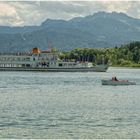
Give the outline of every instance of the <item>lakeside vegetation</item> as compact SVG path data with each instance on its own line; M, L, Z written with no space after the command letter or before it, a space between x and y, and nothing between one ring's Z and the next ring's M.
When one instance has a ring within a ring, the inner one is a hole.
M140 42L136 41L138 42L132 42L128 44L122 45L121 46L121 47L109 48L99 48L101 49L93 48L78 48L73 50L69 52L63 52L60 56L61 59L69 60L82 61L88 61L93 63L94 64L108 63L113 66L130 67L140 67Z

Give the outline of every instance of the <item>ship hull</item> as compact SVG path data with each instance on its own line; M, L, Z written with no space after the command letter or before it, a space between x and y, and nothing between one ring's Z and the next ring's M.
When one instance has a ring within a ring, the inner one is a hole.
M20 67L0 67L0 71L33 71L48 72L106 72L107 70L107 68L105 67L100 67L102 68L97 67L96 69L96 67L88 68L29 68L31 67L27 68L29 67L24 68Z

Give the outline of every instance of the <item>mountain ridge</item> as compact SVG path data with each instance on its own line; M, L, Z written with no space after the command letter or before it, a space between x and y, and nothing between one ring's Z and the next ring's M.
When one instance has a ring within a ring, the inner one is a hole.
M133 18L123 13L121 13L113 12L111 13L103 12L104 11L83 17L76 17L67 21L63 20L46 19L40 26L32 26L16 27L0 26L0 48L2 52L9 51L25 51L29 50L34 47L38 47L42 49L46 49L48 46L49 42L52 42L53 46L61 50L70 50L76 48L93 48L108 47L112 47L133 41L139 41L140 39L140 19Z

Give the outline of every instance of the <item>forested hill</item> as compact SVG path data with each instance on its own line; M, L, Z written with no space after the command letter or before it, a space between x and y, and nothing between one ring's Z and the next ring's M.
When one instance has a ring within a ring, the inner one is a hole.
M109 63L113 66L125 66L136 67L140 67L140 42L131 42L131 43L124 45L121 46L121 47L109 48L96 48L92 49L90 48L86 48L80 49L80 48L72 50L73 51L68 52L64 52L61 56L62 59L73 59L81 61L88 61L99 64L102 63L104 57L104 59L105 63Z
M56 20L48 19L43 22L40 26L34 26L16 27L12 27L0 26L0 50L3 52L11 51L10 52L28 51L35 47L37 47L41 49L42 50L49 48L48 47L49 42L51 42L52 46L62 51L65 50L71 50L75 48L95 48L112 47L133 41L140 41L140 19L136 19L132 17L130 17L123 13L118 13L114 12L110 13L103 12L99 12L92 15L87 16L83 17L77 17L67 21L63 20Z

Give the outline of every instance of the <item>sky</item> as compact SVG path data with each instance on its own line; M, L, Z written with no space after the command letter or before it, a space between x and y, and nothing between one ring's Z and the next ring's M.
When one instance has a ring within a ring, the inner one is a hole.
M59 0L55 1L13 1L8 0L10 1L0 1L0 25L7 26L22 26L39 25L44 21L49 18L50 19L59 19L68 20L75 17L83 17L88 15L92 15L95 13L100 11L113 12L113 11L126 13L128 15L135 18L140 18L140 1L120 1L116 0L108 1L110 0L84 1L79 1L81 0L73 1L67 0L63 1Z

